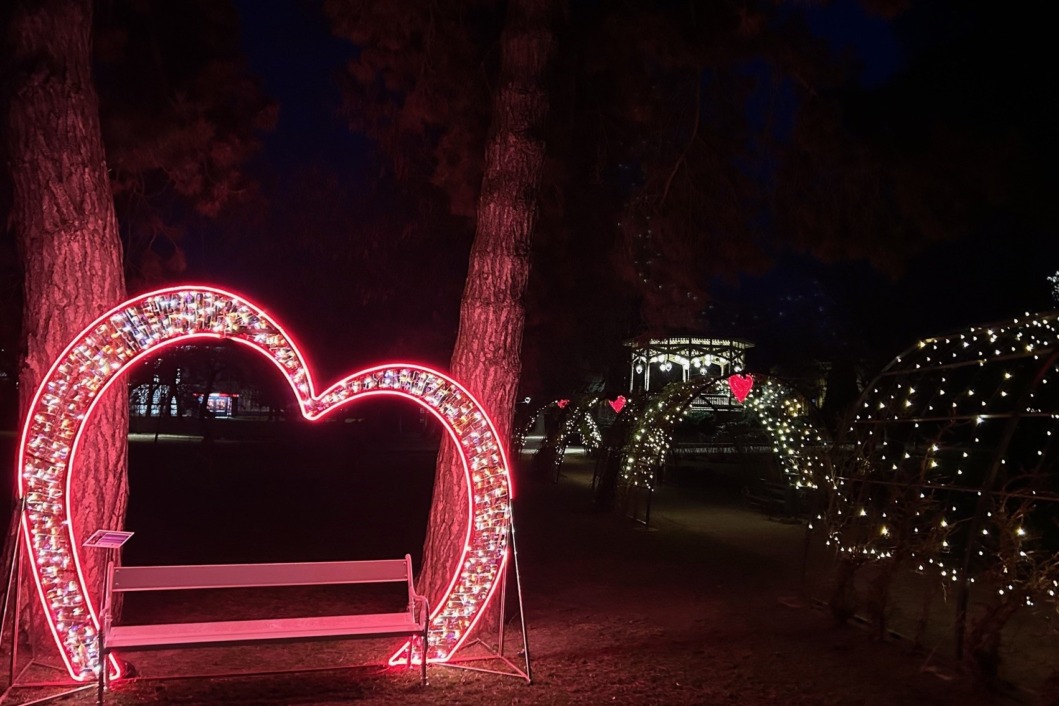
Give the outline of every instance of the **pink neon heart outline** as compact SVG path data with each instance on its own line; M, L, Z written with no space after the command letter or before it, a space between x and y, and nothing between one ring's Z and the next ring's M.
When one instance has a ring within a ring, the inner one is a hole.
M99 621L83 578L67 488L81 433L102 393L139 359L172 345L205 338L233 340L265 355L286 376L306 420L317 421L356 399L379 395L396 395L418 402L439 419L461 453L468 490L467 521L463 555L444 594L430 617L428 661L446 661L458 651L492 598L506 567L512 491L508 462L488 414L467 390L445 375L416 364L387 364L349 375L317 395L310 371L294 341L267 313L244 298L213 287L188 285L163 289L128 300L101 316L74 339L49 370L31 403L19 445L19 497L26 499L20 526L41 605L70 676L77 681L93 680L99 665L98 639ZM112 657L110 671L114 678L121 678L119 662ZM391 663L412 647L408 641L391 658ZM63 599L60 605L49 605L48 593ZM421 649L414 648L413 662L422 660Z
M732 393L739 403L743 404L753 386L754 379L753 375L748 374L744 376L740 374L733 374L728 379L729 386Z
M569 399L561 399L556 402L557 406L561 409L565 408L569 403Z
M607 402L616 414L620 414L625 405L627 401L623 395L620 395L613 400Z

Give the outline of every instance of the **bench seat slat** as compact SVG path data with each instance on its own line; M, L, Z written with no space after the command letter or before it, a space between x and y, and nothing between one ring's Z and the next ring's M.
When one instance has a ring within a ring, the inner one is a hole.
M123 566L114 568L111 590L117 592L156 590L170 590L337 584L395 582L408 580L408 567L405 560L374 560L366 561L207 565L149 566Z
M407 612L394 613L232 621L120 626L112 626L105 636L107 650L140 647L154 647L260 641L302 640L310 638L377 635L384 636L410 635L423 630L423 625L416 623Z

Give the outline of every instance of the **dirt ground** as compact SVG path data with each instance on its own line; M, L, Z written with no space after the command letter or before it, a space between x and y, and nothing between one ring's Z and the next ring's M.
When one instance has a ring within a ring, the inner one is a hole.
M843 705L1036 703L1040 700L1029 691L990 693L976 686L941 652L914 651L906 639L876 640L855 624L838 627L816 603L826 589L828 556L814 547L806 558L805 526L772 520L746 507L728 490L667 485L657 495L648 530L615 514L596 512L591 505L591 462L570 455L557 484L525 478L529 457L518 461L515 518L533 680L431 666L428 687L420 688L417 672L380 666L395 646L393 639L136 653L128 655L140 677L116 685L106 699L109 704L638 704L798 704ZM240 469L215 456L207 469L210 478L193 477L210 491L174 496L188 481L186 466L163 462L184 452L167 451L158 456L133 450L133 462L158 466L149 483L129 472L133 490L130 520L145 537L140 552L168 554L166 561L199 560L188 549L200 532L228 538L215 547L221 560L285 560L287 548L276 538L294 534L293 548L310 540L338 543L342 555L350 543L365 542L391 494L398 506L424 507L429 498L430 453L394 454L384 472L392 486L378 503L330 476L326 458L308 470L317 499L339 497L342 503L328 512L330 525L301 528L293 508L306 500L281 491L285 479L258 479L256 493L274 506L255 505L253 520L236 530L206 523L202 515L221 513L227 485L243 488L252 469ZM179 597L127 606L130 614L165 619L168 614L218 616L259 609L271 613L288 601L325 608L340 595L259 593L202 601ZM62 692L61 687L12 689L4 703L27 703ZM517 618L507 624L506 653L514 663L524 666ZM26 682L60 678L57 672L33 665L19 679ZM50 704L94 704L92 690L59 697ZM408 521L406 543L422 542L426 518ZM208 676L225 671L261 671L256 676ZM194 497L213 505L188 510ZM325 552L300 560L338 558ZM317 671L267 672L310 667ZM356 525L353 534L342 534L345 525ZM401 474L417 472L415 483ZM274 546L272 555L257 546Z

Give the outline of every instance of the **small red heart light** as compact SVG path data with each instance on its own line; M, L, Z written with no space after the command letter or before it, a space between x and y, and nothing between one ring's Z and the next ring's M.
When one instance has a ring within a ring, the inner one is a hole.
M751 390L753 385L754 379L752 375L747 375L735 374L728 378L729 385L732 393L739 402L743 403Z
M626 398L620 395L612 401L607 401L616 414L621 412L624 407L626 403Z
M556 402L556 403L559 408L564 408L569 404L569 400L567 399L561 399Z

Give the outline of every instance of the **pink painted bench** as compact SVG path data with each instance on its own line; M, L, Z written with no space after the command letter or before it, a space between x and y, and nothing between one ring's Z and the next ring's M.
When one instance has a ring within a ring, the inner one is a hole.
M264 564L145 566L118 566L109 562L101 632L101 662L105 664L109 654L114 651L247 643L262 641L294 641L331 638L335 639L398 636L420 636L425 644L429 622L429 606L426 598L415 592L410 555L403 559L355 561ZM112 625L111 595L122 592L377 583L403 582L407 584L408 606L406 610L392 613L338 615L317 617L241 620L161 624ZM100 669L98 701L102 704L107 678L106 669ZM421 666L421 683L426 684L426 663L423 659ZM412 666L410 649L408 667Z

